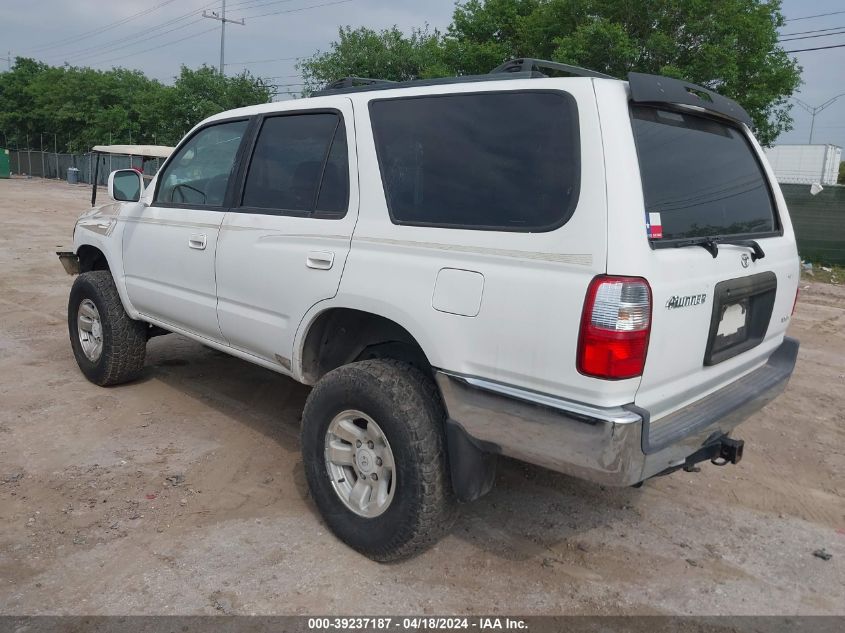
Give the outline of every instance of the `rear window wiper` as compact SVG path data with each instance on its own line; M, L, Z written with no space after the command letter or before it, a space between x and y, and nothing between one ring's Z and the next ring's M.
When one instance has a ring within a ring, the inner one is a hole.
M721 244L735 245L750 248L752 251L751 257L752 261L765 257L765 253L757 241L750 239L734 239L727 237L702 237L680 240L674 243L675 248L690 246L700 246L704 248L715 258L718 256L718 245Z

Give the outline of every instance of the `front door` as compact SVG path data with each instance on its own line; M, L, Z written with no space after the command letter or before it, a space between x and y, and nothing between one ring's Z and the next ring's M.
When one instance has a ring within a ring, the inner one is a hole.
M258 134L249 153L248 165L231 210L227 213L220 230L216 266L218 301L218 317L222 333L231 346L289 368L294 336L302 318L313 305L336 294L348 252L358 208L357 179L349 176L357 173L351 103L345 99L339 106L328 109L296 110L292 103L289 111L276 112L262 117Z
M141 313L163 323L218 342L224 342L217 322L214 260L220 228L228 204L227 193L249 120L241 119L203 127L183 144L163 168L150 206L139 204L128 214L123 235L123 255L127 292L134 307Z

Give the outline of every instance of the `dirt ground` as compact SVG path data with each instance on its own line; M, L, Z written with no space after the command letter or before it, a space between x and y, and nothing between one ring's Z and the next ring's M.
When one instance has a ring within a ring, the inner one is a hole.
M0 614L663 614L845 614L845 287L805 282L790 333L802 341L798 367L785 395L738 430L747 443L744 461L736 467L705 466L699 474L681 473L649 482L642 489L606 489L513 461L500 462L497 486L490 495L463 508L454 532L428 553L401 564L379 565L356 554L329 534L308 496L299 453L298 427L307 387L174 335L152 339L142 380L109 390L88 383L76 367L67 338L66 301L71 282L53 253L56 246L69 244L75 216L88 205L88 187L21 179L0 181L0 505ZM833 555L827 562L812 553L822 548Z

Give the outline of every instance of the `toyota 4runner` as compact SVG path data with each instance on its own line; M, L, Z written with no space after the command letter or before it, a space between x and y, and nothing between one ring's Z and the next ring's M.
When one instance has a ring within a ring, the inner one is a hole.
M184 138L147 187L135 170L114 171L108 181L112 202L81 215L74 230L73 250L60 254L68 272L79 273L70 292L68 322L73 353L84 375L99 386L127 382L141 374L149 337L174 332L313 386L302 415L301 448L311 494L327 524L345 543L380 562L411 556L447 531L455 502L477 499L492 487L497 454L607 485L627 486L705 461L737 463L744 447L731 430L783 390L794 368L799 343L785 336L797 296L799 260L785 201L740 105L710 90L677 79L632 73L626 82L581 68L528 59L509 62L488 75L397 83L347 77L310 98L265 104L221 113L201 122Z

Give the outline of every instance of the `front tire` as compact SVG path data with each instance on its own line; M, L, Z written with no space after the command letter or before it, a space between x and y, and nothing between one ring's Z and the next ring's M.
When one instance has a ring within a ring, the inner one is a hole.
M328 526L342 541L373 560L384 562L408 558L431 546L450 528L454 512L454 500L449 479L444 434L445 414L433 382L414 367L397 361L380 359L357 362L334 370L322 378L309 395L303 415L302 448L305 470L312 497Z
M126 314L116 287L109 271L99 270L80 274L75 280L70 293L68 308L68 327L73 352L80 369L89 381L100 386L120 384L135 379L142 371L144 364L148 327L146 323L132 319Z

